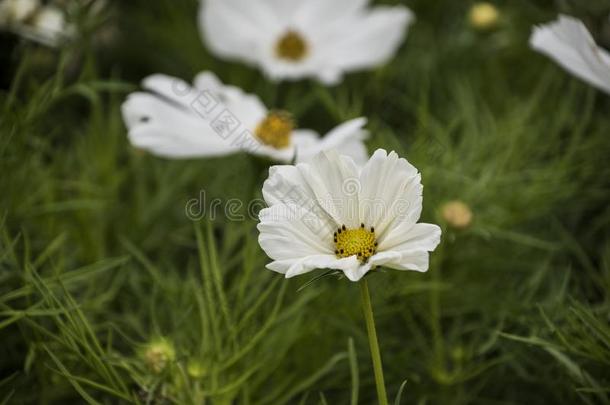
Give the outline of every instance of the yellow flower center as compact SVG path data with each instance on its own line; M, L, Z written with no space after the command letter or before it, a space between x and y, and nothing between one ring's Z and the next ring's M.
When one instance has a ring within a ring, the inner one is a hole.
M303 59L306 55L308 51L308 45L304 38L297 32L289 30L279 39L276 45L276 54L279 58L287 60L291 62L297 62Z
M377 245L374 228L367 229L364 224L361 224L360 228L352 229L347 229L344 225L334 233L335 253L338 258L345 258L354 255L363 263L376 253Z
M290 144L291 134L294 128L294 121L289 113L282 111L272 111L259 123L255 131L256 137L263 143L278 149L287 148Z
M480 2L473 5L470 11L469 15L470 23L473 27L477 29L484 30L492 28L497 24L500 17L500 14L498 10L493 4L485 2Z
M457 200L456 201L452 201L445 204L441 207L441 212L442 216L447 223L451 226L457 229L464 229L468 227L471 223L473 219L473 214L469 206L461 201Z

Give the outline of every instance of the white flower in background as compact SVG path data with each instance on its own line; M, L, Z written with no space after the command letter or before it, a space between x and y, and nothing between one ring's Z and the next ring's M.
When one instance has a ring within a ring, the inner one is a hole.
M334 84L340 81L345 72L375 67L388 61L394 54L405 36L408 25L415 19L412 12L404 6L381 6L369 8L367 0L202 0L199 22L204 39L211 51L219 57L242 62L259 67L273 80L293 80L309 77L315 78L327 84Z
M416 168L394 153L378 149L366 164L360 167L350 158L332 151L321 152L308 163L271 167L269 177L263 185L263 195L268 206L259 213L259 244L273 261L266 267L289 278L318 269L335 269L343 271L350 281L358 281L370 270L380 266L401 270L424 271L428 270L429 254L440 242L441 229L435 224L418 223L422 208L422 190L421 177Z
M52 4L43 5L39 0L3 0L0 4L0 26L4 29L9 30L20 36L47 46L58 46L60 43L74 34L74 27L66 22L66 16L64 10Z
M2 0L0 3L0 24L4 25L8 25L20 23L24 21L36 11L40 6L39 0Z
M294 121L288 112L268 110L258 97L233 86L224 85L213 73L203 72L196 77L192 86L179 79L159 74L150 76L143 81L143 86L148 92L131 93L122 107L123 117L129 131L128 136L134 146L168 158L188 158L221 156L245 151L254 154L268 157L278 162L306 161L319 152L331 148L339 148L358 162L364 163L368 156L363 140L369 135L362 127L367 123L364 118L355 119L338 126L322 138L315 132L307 129L295 129Z
M535 27L530 39L531 46L536 50L548 56L574 75L605 92L610 93L610 53L597 45L584 24L579 20L569 16L561 15L558 20L551 23Z
M66 23L64 12L56 6L47 5L39 10L34 16L32 20L30 35L30 38L38 41L49 46L56 46L63 40L70 36L73 28Z

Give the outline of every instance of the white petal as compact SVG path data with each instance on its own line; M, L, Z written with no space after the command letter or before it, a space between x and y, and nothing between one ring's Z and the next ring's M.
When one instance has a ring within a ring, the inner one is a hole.
M295 136L295 142L297 149L297 162L307 162L314 156L321 151L335 149L339 151L343 155L350 156L358 166L364 165L368 157L364 140L369 137L368 131L362 129L366 123L366 118L358 118L346 122L338 126L329 132L326 136L321 139L314 139L309 133L308 138L297 141Z
M323 221L334 221L336 226L339 222L321 205L317 195L324 192L320 181L315 181L310 184L308 179L303 176L303 172L311 169L309 165L301 164L297 167L292 165L272 166L269 170L269 178L264 182L262 193L266 203L270 206L278 204L297 204L310 211L315 213Z
M285 148L279 149L259 142L255 136L251 135L254 143L252 147L248 149L248 152L256 155L265 157L270 159L276 162L287 163L291 163L294 159L295 155L295 151L294 147L290 146Z
M360 222L359 209L358 187L359 179L358 168L352 159L347 156L339 156L335 150L328 150L320 153L311 160L310 170L302 170L302 174L309 184L315 184L319 187L312 188L317 191L316 196L321 205L338 221L337 225L345 225L349 228L358 227ZM296 167L304 168L305 164Z
M315 200L315 194L305 182L296 166L290 165L276 165L269 168L269 175L263 184L262 191L263 197L268 206L272 206L276 204L284 204L297 203L302 200L307 200L301 205L305 206L308 200ZM294 196L290 196L293 190L295 191Z
M301 7L308 3L301 0L263 0L258 3L263 3L267 6L269 11L275 16L278 21L282 21L286 22L291 21L296 14L301 11Z
M191 85L181 79L163 74L154 74L145 78L142 82L142 87L175 103L186 109L192 108L192 102L197 98L197 92Z
M298 258L306 256L324 254L333 254L333 243L332 238L334 226L323 218L319 218L306 207L301 206L295 203L289 204L278 204L262 210L259 214L259 220L258 229L260 233L259 242L269 257L275 260L282 260Z
M320 153L308 163L301 163L296 166L275 166L271 168L269 177L263 186L263 196L268 204L286 203L297 202L314 210L318 211L318 215L332 218L337 228L343 224L349 227L355 227L359 225L358 206L358 190L351 187L358 182L358 169L352 160L346 156L340 156L333 150Z
M214 73L208 71L204 71L197 74L193 82L194 86L197 90L204 91L209 91L215 93L221 93L224 85Z
M324 257L319 257L313 260L310 258L306 258L300 262L297 266L292 265L286 274L286 278L288 278L303 274L309 271L317 269L335 269L344 271L346 275L352 269L358 267L358 260L354 257L338 259L333 255L329 255Z
M610 54L595 44L594 40L582 22L569 16L561 16L558 20L552 23L535 27L530 39L530 43L533 48L550 57L571 73L594 86L610 94Z
M266 117L268 110L256 95L239 92L231 91L230 87L225 90L224 94L226 110L236 117L244 127L249 129L253 133L254 133L259 123Z
M411 226L409 230L402 229L398 227L391 230L386 237L379 241L378 251L432 251L437 247L440 242L441 230L437 225L424 223L418 223Z
M302 129L298 129L293 131L292 135L293 139L293 143L299 155L301 155L305 152L309 152L309 149L316 148L320 141L320 137L318 133L312 130ZM298 162L303 162L307 159L302 159L297 157Z
M290 278L316 270L321 269L331 269L342 270L351 279L357 277L354 273L358 267L358 262L355 257L351 257L342 259L338 259L333 255L313 255L297 259L291 260L274 261L265 266L269 269L281 274L285 274L285 278ZM357 281L356 279L351 281Z
M221 104L214 110L218 113L223 109L229 112L246 128L253 132L260 121L264 119L268 112L266 107L256 95L248 93L237 87L223 84L212 72L202 72L195 77L194 84L196 91L200 96L202 102L207 100L204 96L209 93L213 102L217 101Z
M255 63L259 60L262 44L266 42L269 35L269 31L277 29L278 23L276 16L269 9L265 2L236 0L202 0L199 16L199 25L206 43L212 52L218 56L242 61L250 63Z
M132 93L122 106L123 117L128 129L128 136L133 145L164 157L187 158L201 156L219 156L237 152L236 148L229 142L218 135L207 122L168 102L146 93Z
M369 12L359 14L354 18L342 22L331 29L320 34L320 46L324 46L324 52L327 59L332 65L344 71L350 71L377 66L387 62L394 54L404 39L408 27L414 20L414 15L408 8L401 6L394 7L376 7Z
M417 169L394 152L388 153L382 149L378 149L363 168L360 174L360 219L367 226L374 226L378 241L382 241L387 231L403 223L407 226L411 226L416 223L420 216L422 204L422 187Z
M288 278L292 277L319 269L327 268L327 264L333 262L335 259L334 255L312 255L299 258L274 261L266 265L267 268L278 273L283 274Z
M321 72L325 70L324 63L322 63L318 48L314 46L310 47L308 55L303 60L296 62L287 61L280 59L276 56L275 47L277 41L282 34L281 32L268 40L264 47L264 51L258 62L261 68L269 79L273 81L290 80L298 80L307 77L316 77ZM309 44L311 42L307 36L305 39Z
M369 259L370 264L376 266L382 266L398 270L410 270L424 272L428 270L429 264L429 253L425 251L402 252L394 251L387 251L385 252L378 253Z
M343 18L347 18L361 13L369 1L367 0L309 0L300 2L300 7L296 8L297 12L294 13L294 19L295 23L304 26L318 26L322 24L332 24Z
M345 275L350 281L355 282L359 281L367 272L371 270L372 266L370 262L364 264L360 264L360 262L357 262L357 265L344 270ZM354 256L350 256L353 258Z
M379 252L369 259L370 265L383 266L399 270L413 270L423 272L427 271L429 263L429 253L437 247L440 242L441 230L437 225L423 223L419 223L412 226L408 232L397 228L393 230L387 238L379 243Z

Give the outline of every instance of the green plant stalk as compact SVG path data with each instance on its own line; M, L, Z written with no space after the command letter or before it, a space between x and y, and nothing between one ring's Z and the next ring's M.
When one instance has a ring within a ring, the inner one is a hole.
M364 279L360 281L361 301L367 328L368 337L373 365L378 399L379 405L387 405L388 403L387 395L384 381L384 377L382 364L378 341L369 291L367 281Z
M436 287L430 290L430 296L431 330L433 341L434 361L434 365L433 365L437 378L440 376L444 379L447 375L445 371L445 361L444 342L441 321L441 309L440 292L438 286L442 281L441 267L442 259L442 246L436 252L433 263L432 279Z

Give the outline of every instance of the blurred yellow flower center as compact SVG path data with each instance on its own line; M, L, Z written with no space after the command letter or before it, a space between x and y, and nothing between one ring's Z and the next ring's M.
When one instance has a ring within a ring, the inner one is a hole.
M297 62L303 59L306 55L308 51L308 46L304 38L297 32L289 30L279 39L276 45L276 55L280 58L293 62Z
M483 30L493 28L497 24L500 15L498 10L493 4L484 2L474 4L472 7L469 14L469 19L471 24L474 28Z
M363 223L359 228L353 229L347 229L344 225L334 233L335 251L336 256L340 258L345 258L354 255L363 263L376 253L377 245L374 228L367 229Z
M268 114L258 125L255 131L256 137L263 143L278 149L286 148L290 145L291 135L294 128L294 121L289 113L282 111L273 111Z
M441 208L441 213L444 220L452 227L458 229L464 229L468 227L471 223L473 218L473 214L470 208L464 202L457 200L455 201L451 201L445 204Z

